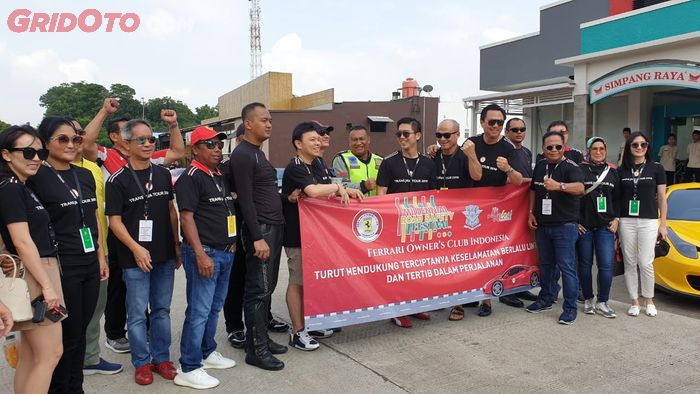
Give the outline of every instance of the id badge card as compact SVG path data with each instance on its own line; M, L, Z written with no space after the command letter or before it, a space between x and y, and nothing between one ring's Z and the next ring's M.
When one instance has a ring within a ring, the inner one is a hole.
M83 248L86 253L95 251L95 246L93 241L91 232L90 228L86 227L79 230Z
M629 203L629 211L628 211L630 216L639 216L639 212L640 204L639 200L630 200Z
M139 225L138 242L152 242L153 224L153 220L139 220Z
M234 237L237 235L236 222L236 216L234 215L229 215L227 218L228 237Z
M552 215L552 200L547 198L542 200L542 214L545 215Z
M600 197L597 197L597 212L600 213L606 213L607 211L607 201L606 197L602 196L598 196Z

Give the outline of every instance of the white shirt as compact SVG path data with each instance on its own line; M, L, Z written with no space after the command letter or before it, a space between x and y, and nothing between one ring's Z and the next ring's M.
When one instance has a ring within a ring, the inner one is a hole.
M700 168L700 141L698 142L694 142L689 144L687 148L689 158L688 167L695 168Z
M659 154L660 158L660 162L664 168L665 171L670 172L674 172L676 166L675 162L677 158L677 146L663 145L660 149Z

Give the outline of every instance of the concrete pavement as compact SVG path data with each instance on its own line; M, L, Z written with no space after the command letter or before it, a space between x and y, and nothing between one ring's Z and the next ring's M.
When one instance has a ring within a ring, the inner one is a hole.
M700 382L700 342L698 336L700 306L697 301L659 295L659 314L655 319L642 315L636 318L625 316L627 305L617 301L610 302L618 314L616 319L580 314L573 327L556 324L561 303L552 311L535 315L495 302L493 316L482 318L475 315L475 308L468 308L462 322L447 322L448 310L434 312L432 321L416 321L413 329L399 328L388 322L379 322L345 328L342 332L322 341L322 347L317 351L307 353L293 349L280 357L287 365L282 372L267 372L244 364L244 351L231 348L226 341L222 317L217 338L220 352L238 362L236 368L209 372L223 382L212 393L254 393L348 392L352 393L437 392L643 392L695 392ZM89 393L184 393L197 391L179 387L155 375L154 384L144 387L135 385L128 355L119 355L104 349L103 358L125 363L125 371L115 376L86 376L85 390ZM176 292L173 298L172 318L173 336L172 356L176 364L185 305L184 274L180 269L176 276ZM288 320L284 299L287 271L283 263L278 291L274 294L273 313ZM2 359L0 363L0 393L11 392L12 371ZM626 293L622 277L617 277L613 285L613 298L623 301ZM276 341L286 343L287 335L271 334Z

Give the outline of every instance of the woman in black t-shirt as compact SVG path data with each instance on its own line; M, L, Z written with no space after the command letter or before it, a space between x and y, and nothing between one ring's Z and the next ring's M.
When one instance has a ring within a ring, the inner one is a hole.
M623 164L619 170L621 188L619 233L625 265L625 280L632 303L628 310L629 316L638 316L640 311L638 283L641 282L641 294L645 299L645 313L649 316L656 316L657 311L653 302L654 290L654 274L653 261L655 257L655 242L658 234L665 239L667 238L666 220L667 205L666 198L666 178L664 168L650 159L650 148L648 138L641 132L633 132L626 141L623 156ZM641 275L638 279L638 268Z
M619 182L617 171L607 160L607 145L602 137L592 137L587 142L588 156L580 165L584 178L585 193L580 200L580 214L578 223L579 237L576 244L578 261L578 271L581 288L585 300L584 307L584 313L589 314L599 313L608 318L613 318L617 316L608 303L613 275L614 249L614 239L619 223ZM593 301L592 268L594 252L598 269L597 285L597 303Z
M28 183L48 212L55 230L59 258L62 270L61 279L69 317L63 321L63 354L53 374L50 391L60 393L82 392L84 358L86 342L85 335L88 324L94 312L99 294L100 281L107 278L108 272L103 249L98 246L102 244L102 236L97 217L97 204L94 178L89 170L71 165L83 140L77 133L70 119L62 117L48 117L41 122L38 132L45 141L50 155Z
M27 178L35 174L46 156L43 142L34 129L29 126L13 126L0 133L0 149L3 159L0 163L0 234L7 250L2 252L18 255L26 270L25 276L32 301L42 295L49 308L64 304L55 246L51 236L49 216L42 205L25 185ZM55 324L51 319L45 319L42 323L36 324L29 321L15 324L13 330L22 332L22 340L19 345L20 358L16 370L14 392L47 392L52 373L59 359L61 352L61 324ZM4 263L12 261L4 261L2 271L13 270Z

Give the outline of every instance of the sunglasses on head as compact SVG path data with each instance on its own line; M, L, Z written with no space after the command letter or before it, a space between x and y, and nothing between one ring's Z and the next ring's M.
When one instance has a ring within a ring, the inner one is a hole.
M404 138L408 138L411 134L415 134L416 132L403 131L399 131L395 133L397 138L401 138L403 136Z
M223 141L207 140L206 141L202 141L197 144L199 144L204 145L207 149L212 150L216 148L221 149L219 150L223 149L224 143Z
M505 122L503 121L505 120L495 119L490 119L492 120L488 120L487 123L490 126L495 126L493 125L503 126Z
M60 145L65 145L71 142L75 145L81 145L83 142L83 137L79 135L75 135L71 137L68 136L64 134L60 134L60 135L53 137L50 138L50 141L57 141Z
M448 132L444 133L436 132L435 135L437 139L442 139L440 138L449 139L454 134L456 134L456 132Z
M48 150L43 148L37 150L37 149L30 147L26 147L22 148L12 148L7 151L14 152L21 151L25 160L33 160L37 155L40 160L46 160L48 157Z
M544 148L549 151L554 151L552 150L560 151L563 149L563 145L562 145L556 144L558 145L549 145Z
M648 143L647 142L643 142L639 143L635 142L631 144L631 147L635 149L645 149L648 147Z
M151 136L147 137L143 136L142 137L138 137L127 141L129 141L129 142L133 141L138 145L145 145L147 141L148 142L153 145L156 141L156 137L155 136Z
M512 127L514 128L512 128L507 129L511 132L516 133L522 133L526 132L526 128L525 127L519 128Z

